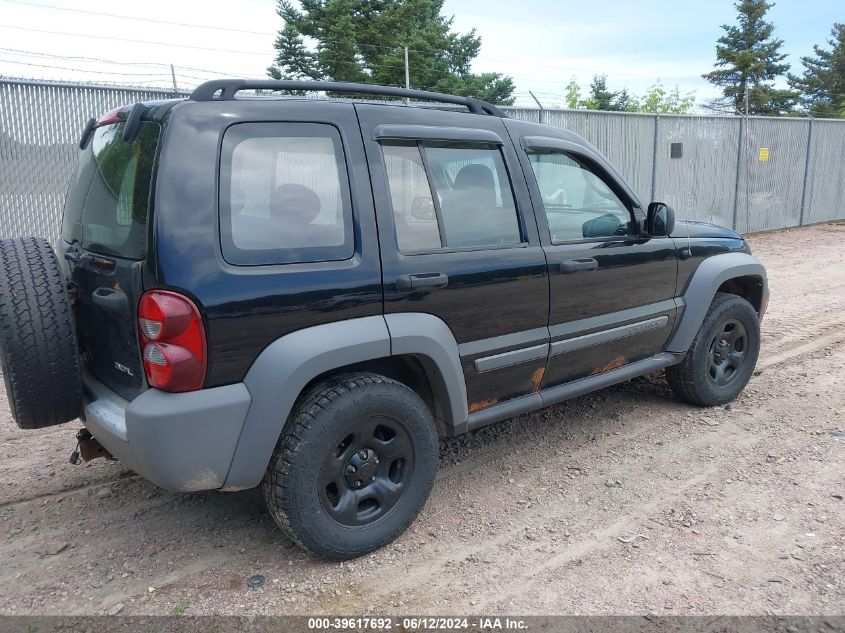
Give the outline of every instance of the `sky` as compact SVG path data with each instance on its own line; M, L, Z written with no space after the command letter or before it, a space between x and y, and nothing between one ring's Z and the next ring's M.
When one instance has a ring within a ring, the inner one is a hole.
M475 28L483 43L473 67L474 72L501 72L515 79L517 104L534 105L529 90L548 108L562 103L566 85L574 76L585 92L594 73L606 73L610 89L625 88L640 96L659 78L666 87L694 93L698 104L718 95L718 90L700 77L714 66L716 41L723 32L720 25L736 20L732 0L601 0L594 2L563 0L504 1L478 0L446 0L443 13L454 16L453 29L463 33ZM142 3L118 3L102 0L0 0L0 76L156 86L171 86L170 63L174 66L177 86L188 89L207 79L229 76L262 78L274 55L273 40L283 21L275 14L275 0L244 0L221 2L206 0L146 0ZM801 73L800 56L811 54L813 44L825 44L834 21L845 22L845 0L780 0L769 13L794 72Z

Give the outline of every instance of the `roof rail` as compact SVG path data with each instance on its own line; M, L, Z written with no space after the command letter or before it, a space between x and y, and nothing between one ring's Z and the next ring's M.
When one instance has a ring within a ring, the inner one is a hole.
M190 99L194 101L233 100L237 91L253 89L296 91L316 91L339 92L411 98L419 100L466 106L471 113L489 115L507 119L507 114L494 105L478 99L428 91L386 86L345 82L283 80L264 80L222 79L209 81L201 84L192 92Z

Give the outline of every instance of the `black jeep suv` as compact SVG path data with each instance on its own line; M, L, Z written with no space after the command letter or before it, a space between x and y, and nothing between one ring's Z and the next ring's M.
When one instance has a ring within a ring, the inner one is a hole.
M726 403L744 388L754 368L760 344L759 325L768 301L766 273L738 233L715 226L678 221L665 203L644 204L600 153L574 133L508 118L495 106L470 98L358 84L227 80L204 83L186 100L140 103L113 110L84 128L79 165L68 192L57 258L45 240L26 238L0 241L0 342L3 374L16 422L28 429L81 419L85 427L78 435L82 457L111 456L168 490L240 490L260 485L274 520L300 545L319 557L346 558L361 555L395 539L417 515L429 494L437 467L439 437L455 435L662 368L680 398L702 407ZM425 105L235 95L248 89L344 93L425 100Z

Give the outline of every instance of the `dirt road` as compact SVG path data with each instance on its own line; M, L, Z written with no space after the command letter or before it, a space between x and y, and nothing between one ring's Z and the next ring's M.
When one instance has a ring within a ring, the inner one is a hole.
M423 516L396 543L362 559L342 564L313 562L283 539L264 510L258 491L177 495L164 492L115 464L99 460L80 467L67 464L77 424L28 433L13 426L5 400L0 400L0 555L0 614L209 614L396 614L509 613L532 614L841 614L845 608L845 271L845 226L821 226L752 237L753 251L768 267L773 298L764 325L764 347L758 372L743 395L729 407L698 410L679 403L657 374L442 443L442 468ZM257 573L267 578L263 587L249 588L246 580Z

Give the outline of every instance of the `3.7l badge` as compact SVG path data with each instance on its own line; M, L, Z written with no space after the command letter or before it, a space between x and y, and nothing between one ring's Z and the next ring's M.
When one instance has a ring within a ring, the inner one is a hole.
M128 367L116 361L113 364L116 369L121 372L130 376L134 376L134 372Z

